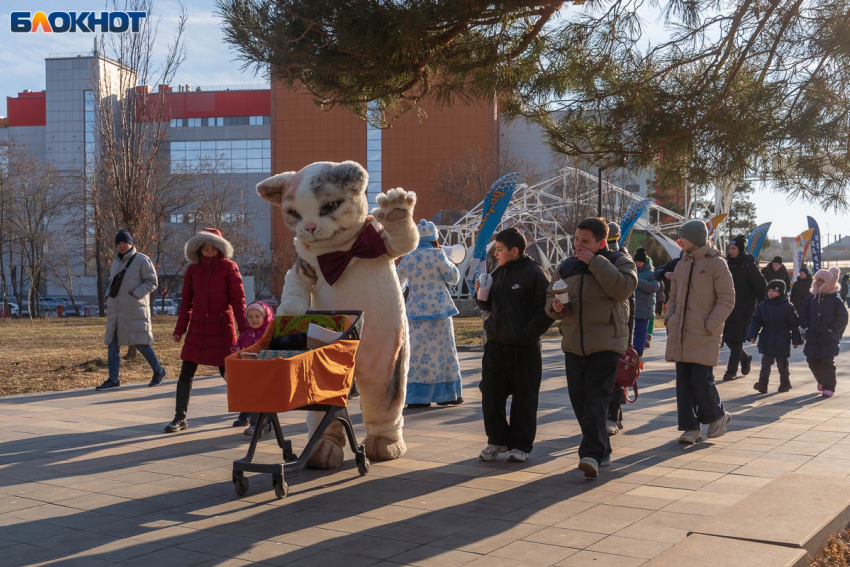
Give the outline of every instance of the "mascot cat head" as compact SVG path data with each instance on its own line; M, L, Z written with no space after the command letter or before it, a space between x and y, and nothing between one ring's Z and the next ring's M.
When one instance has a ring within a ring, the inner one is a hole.
M264 180L257 185L257 193L268 201L281 208L284 224L293 232L300 242L314 249L331 250L355 238L363 226L368 212L366 190L368 182L368 174L362 166L352 160L339 163L329 162L315 162L296 172L281 173Z

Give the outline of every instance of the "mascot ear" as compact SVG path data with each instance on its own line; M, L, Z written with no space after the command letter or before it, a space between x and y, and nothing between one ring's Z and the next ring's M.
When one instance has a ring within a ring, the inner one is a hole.
M330 175L332 182L348 191L356 193L361 193L365 192L368 184L368 173L359 163L352 161L344 161L333 166Z
M256 188L258 195L276 206L280 206L283 195L294 190L296 182L296 172L286 172L275 175L264 180L257 184Z

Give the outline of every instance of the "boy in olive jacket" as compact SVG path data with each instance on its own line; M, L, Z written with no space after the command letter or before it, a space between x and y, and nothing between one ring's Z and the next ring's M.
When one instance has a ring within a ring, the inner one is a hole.
M627 350L629 339L629 299L637 287L638 278L635 264L628 255L609 249L606 243L609 228L603 218L588 218L579 223L573 243L576 254L562 262L557 275L568 284L569 303L565 305L556 299L551 283L547 292L547 314L560 322L569 394L572 406L581 427L582 439L579 449L579 467L588 478L597 478L599 467L609 464L611 449L606 427L609 403L614 390L616 373L620 358Z

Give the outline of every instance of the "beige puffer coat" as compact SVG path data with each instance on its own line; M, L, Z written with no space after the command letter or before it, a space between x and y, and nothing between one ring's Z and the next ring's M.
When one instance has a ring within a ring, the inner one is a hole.
M732 276L721 252L709 243L694 251L685 253L673 273L665 320L668 336L666 350L666 360L670 362L683 362L694 363L714 367L719 359L724 323L735 305L735 294Z
M149 296L157 287L157 274L152 261L145 255L133 248L121 259L116 255L110 270L110 282L127 264L131 257L135 257L123 279L121 287L116 297L109 297L107 288L107 322L104 342L108 345L116 332L119 345L149 345L154 343L150 313Z

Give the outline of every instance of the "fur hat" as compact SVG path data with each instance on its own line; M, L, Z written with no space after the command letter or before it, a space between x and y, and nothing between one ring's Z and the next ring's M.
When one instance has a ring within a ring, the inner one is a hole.
M708 234L705 222L698 220L691 220L682 225L678 232L678 236L687 240L699 247L704 246L707 242Z
M782 260L781 256L776 256L772 261L772 263L776 263L783 264L783 258Z
M200 249L203 245L208 243L212 244L217 248L224 258L231 258L233 255L233 246L222 236L220 231L214 228L204 228L197 234L188 240L184 247L184 253L186 258L192 263L196 263L200 261L199 253Z
M830 267L832 268L818 270L814 277L814 282L812 286L812 294L829 294L838 293L840 290L840 285L838 281L840 274L840 269L836 267Z
M618 242L620 238L620 228L618 223L612 222L608 222L608 233L607 242Z
M120 229L115 237L115 241L116 247L119 243L124 242L131 246L135 245L134 244L132 237L129 231L125 229Z
M647 256L646 252L644 248L638 248L633 257L633 260L636 262L640 261L645 263L646 261L647 263Z
M769 282L767 286L767 290L773 290L777 291L781 295L786 295L786 285L784 280L776 279Z
M438 230L435 224L424 219L422 219L417 226L419 232L420 238L419 237L420 242L437 242Z

